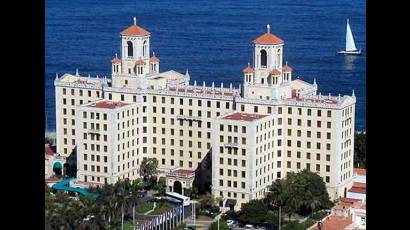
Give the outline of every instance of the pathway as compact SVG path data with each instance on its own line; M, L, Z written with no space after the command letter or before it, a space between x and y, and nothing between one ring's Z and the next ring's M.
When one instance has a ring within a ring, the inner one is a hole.
M143 214L146 215L147 215L155 210L156 206L156 202L154 202L153 207L153 208L145 213Z

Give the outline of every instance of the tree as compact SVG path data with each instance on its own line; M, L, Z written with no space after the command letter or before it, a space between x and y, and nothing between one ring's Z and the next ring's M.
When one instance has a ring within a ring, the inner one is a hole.
M187 188L184 190L184 194L192 199L197 199L198 197L198 189L195 187L190 187L192 188Z
M158 193L159 196L164 196L166 191L166 183L165 178L161 177L156 184L154 188Z
M356 132L354 136L354 163L355 167L364 168L366 168L366 133L364 132Z
M149 182L151 186L152 184L152 178L156 176L158 172L157 167L158 169L158 162L156 158L144 158L140 166L140 175L143 177L144 181Z
M239 220L243 222L252 223L250 224L260 225L266 223L266 218L268 207L266 203L261 200L251 200L247 203L242 204L241 210L239 213Z
M289 215L290 220L292 213L298 213L303 215L307 213L313 214L314 210L321 208L328 208L332 206L324 181L317 173L311 172L308 170L303 170L298 173L293 173L291 172L287 174L286 178L275 180L269 188L270 191L267 193L264 200L267 205L272 208L283 207L285 212Z
M220 219L219 222L219 229L218 229L218 225L217 221L213 222L209 227L208 230L225 230L229 230L229 227L224 220Z
M208 209L215 205L215 199L213 195L207 192L206 194L202 195L199 199L199 207L202 209Z

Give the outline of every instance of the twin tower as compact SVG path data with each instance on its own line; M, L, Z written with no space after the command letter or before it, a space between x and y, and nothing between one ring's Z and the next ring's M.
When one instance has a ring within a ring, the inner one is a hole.
M267 24L267 32L254 40L253 68L249 65L243 70L244 74L243 85L243 96L249 98L253 98L269 100L291 97L292 91L291 83L292 81L292 70L287 64L283 66L283 53L284 41L270 32L270 26ZM125 87L129 85L134 81L140 81L147 76L159 74L159 59L154 53L150 57L150 32L137 25L135 16L133 25L120 32L121 38L121 59L116 55L112 62L112 74L114 83Z

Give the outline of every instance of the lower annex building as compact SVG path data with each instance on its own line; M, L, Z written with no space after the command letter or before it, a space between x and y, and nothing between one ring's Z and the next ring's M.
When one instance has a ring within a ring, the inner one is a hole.
M139 177L139 164L145 157L158 159L161 176L166 177L167 190L183 193L185 189L191 187L198 168L205 159L210 159L209 175L213 194L224 198L224 203L239 209L242 203L263 197L268 185L278 178L284 178L288 172L295 172L306 169L319 173L325 182L332 199L345 195L353 182L353 165L355 109L355 94L342 96L322 95L318 93L316 81L311 84L299 79L293 79L291 67L283 62L284 41L271 33L269 24L266 32L253 41L253 63L243 70L243 84L238 87L210 84L191 82L189 73L182 74L172 70L164 72L159 71L160 59L150 52L150 32L138 26L134 17L134 23L120 33L121 41L121 58L116 54L112 61L112 74L110 78L83 76L67 73L55 79L57 142L57 153L67 156L74 152L77 156L77 180L92 184L114 183L123 178L135 179Z

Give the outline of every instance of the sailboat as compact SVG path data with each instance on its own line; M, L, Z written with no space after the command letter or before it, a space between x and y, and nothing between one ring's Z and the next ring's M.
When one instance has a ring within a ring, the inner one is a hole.
M341 51L338 51L337 54L346 55L361 55L361 49L357 50L354 40L353 36L349 23L349 19L347 19L347 23L346 38L346 45L345 50Z

